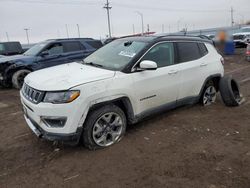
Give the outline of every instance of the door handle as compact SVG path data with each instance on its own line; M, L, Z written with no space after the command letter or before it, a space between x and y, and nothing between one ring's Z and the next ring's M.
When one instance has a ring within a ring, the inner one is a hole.
M177 74L179 72L176 70L170 70L168 74L170 75Z
M208 63L201 63L200 66L203 67L208 65Z

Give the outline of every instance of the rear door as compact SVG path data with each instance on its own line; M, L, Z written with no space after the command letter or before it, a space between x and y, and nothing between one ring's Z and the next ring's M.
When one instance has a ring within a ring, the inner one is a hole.
M177 42L176 45L177 52L178 62L181 66L180 67L180 74L181 84L179 96L179 99L183 99L191 97L195 97L199 95L201 89L204 82L207 77L207 72L206 74L208 62L206 57L205 57L207 53L207 50L203 43L195 42L190 42L186 41L188 42ZM203 55L201 52L201 47L203 47Z
M63 42L64 55L67 57L67 61L69 62L78 61L76 60L81 60L85 57L85 53L86 49L79 41L66 41L68 42Z
M163 42L156 45L147 52L143 57L140 62L144 60L150 60L156 62L158 67L157 70L151 70L133 73L133 85L135 93L137 100L136 98L137 106L136 113L140 113L144 111L158 107L163 107L169 105L169 107L175 107L178 96L180 86L180 82L179 65L175 63L174 47L173 43L169 42Z

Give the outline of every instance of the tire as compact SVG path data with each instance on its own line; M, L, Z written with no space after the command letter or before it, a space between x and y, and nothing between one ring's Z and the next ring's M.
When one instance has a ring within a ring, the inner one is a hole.
M124 135L125 134L127 122L126 117L124 113L118 106L114 105L106 105L92 111L88 116L83 126L84 126L82 136L82 141L84 146L91 150L95 150L105 148L114 144L120 141ZM112 137L115 136L114 138Z
M215 85L213 81L211 80L209 80L206 84L204 88L201 96L200 103L204 106L208 106L215 102L216 100L216 95L217 93Z
M20 70L19 70L14 73L12 77L12 83L13 87L17 89L21 89L24 81L24 79L31 71L24 69Z
M232 107L239 106L241 101L241 97L239 87L237 82L230 76L225 76L227 77L223 77L220 81L219 87L221 96L223 101L226 106Z

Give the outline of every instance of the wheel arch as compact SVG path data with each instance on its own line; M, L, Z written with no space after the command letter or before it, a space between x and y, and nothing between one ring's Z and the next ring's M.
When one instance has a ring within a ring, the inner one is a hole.
M125 96L117 98L110 100L105 101L95 104L91 105L88 111L87 116L88 118L88 116L92 111L101 107L109 104L113 104L117 106L122 109L126 116L128 124L133 124L135 120L134 110L133 109L132 104L129 98L130 97Z
M216 85L215 86L217 93L219 90L219 86L220 80L222 77L222 75L220 74L215 74L210 76L204 81L204 82L201 89L199 94L199 98L201 97L203 92L206 85L209 81L214 81L212 82Z

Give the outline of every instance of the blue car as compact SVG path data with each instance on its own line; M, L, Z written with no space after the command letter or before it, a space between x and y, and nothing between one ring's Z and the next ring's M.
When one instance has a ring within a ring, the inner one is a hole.
M92 53L101 47L102 47L101 41L88 38L80 38L76 39L60 39L48 40L37 44L21 55L18 55L0 58L0 85L3 87L12 87L19 89L22 87L25 76L31 72L45 68L81 60L85 58Z

